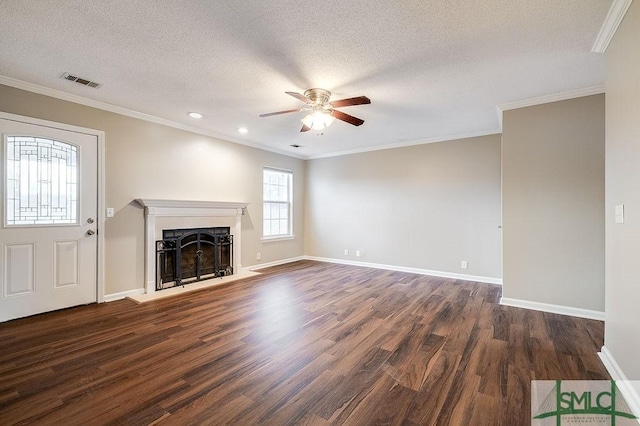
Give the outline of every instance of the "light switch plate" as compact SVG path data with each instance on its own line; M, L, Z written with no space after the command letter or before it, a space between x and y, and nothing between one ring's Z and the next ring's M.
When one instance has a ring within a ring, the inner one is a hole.
M106 211L106 218L107 216L109 218L114 217L114 208L107 208Z
M615 223L618 224L623 224L624 222L624 205L622 204L620 205L616 205L615 208Z

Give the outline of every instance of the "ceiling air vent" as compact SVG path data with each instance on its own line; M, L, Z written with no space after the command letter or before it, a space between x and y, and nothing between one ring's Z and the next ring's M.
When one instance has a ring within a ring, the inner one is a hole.
M68 73L64 73L61 78L71 81L90 87L94 88L98 88L102 85L101 84L79 77L72 75Z

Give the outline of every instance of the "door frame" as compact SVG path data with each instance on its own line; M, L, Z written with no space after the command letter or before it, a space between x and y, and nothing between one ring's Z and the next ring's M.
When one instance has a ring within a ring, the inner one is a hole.
M104 226L105 220L105 132L100 130L93 129L62 123L55 122L31 117L8 113L0 111L0 119L2 119L56 129L96 136L97 140L97 234L96 285L97 303L104 303L105 263L105 230ZM0 190L0 194L4 197L4 181Z

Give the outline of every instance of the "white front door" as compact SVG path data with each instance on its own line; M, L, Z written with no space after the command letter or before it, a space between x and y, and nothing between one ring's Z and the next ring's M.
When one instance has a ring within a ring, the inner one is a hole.
M2 202L2 220L0 224L0 321L8 320L97 301L97 136L14 120L0 118L0 168L3 181L0 190Z

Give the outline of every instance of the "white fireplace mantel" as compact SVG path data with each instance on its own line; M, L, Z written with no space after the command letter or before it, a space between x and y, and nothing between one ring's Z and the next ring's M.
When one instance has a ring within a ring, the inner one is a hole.
M134 200L145 209L145 283L146 293L154 293L156 277L156 241L162 239L156 227L156 218L163 217L235 217L235 226L233 232L234 243L233 266L236 273L240 271L241 265L240 251L241 243L241 216L245 213L248 203L209 201L179 200L141 199Z

